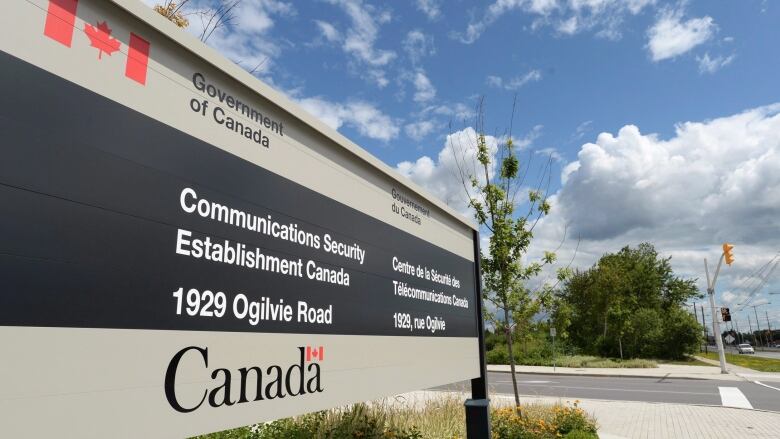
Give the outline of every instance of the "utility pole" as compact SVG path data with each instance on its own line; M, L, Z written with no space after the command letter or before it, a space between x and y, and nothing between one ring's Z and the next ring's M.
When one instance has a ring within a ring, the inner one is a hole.
M744 343L742 342L743 338L740 330L738 324L738 322L735 318L734 322L736 326L737 334L737 340L738 344Z
M747 313L748 322L750 330L751 340L751 341L755 346L755 335L752 328L752 324L750 318L749 313Z
M708 353L708 341L707 326L705 320L704 310L704 306L702 303L701 308L701 317L704 335L704 348L705 354Z
M705 272L707 278L708 286L707 290L711 309L713 328L715 338L718 350L721 370L721 374L727 374L725 355L721 333L717 317L714 299L714 290L717 279L725 255L727 252L731 260L731 248L734 248L727 243L722 245L724 251L719 259L713 278L710 279L708 266L706 257L704 260Z
M765 312L767 323L769 336L770 340L769 343L771 347L774 343L773 339L773 335L768 315L768 310L765 310Z
M760 325L758 316L757 311L757 307L768 305L771 305L771 302L761 304L757 305L748 305L746 304L742 307L751 307L754 309L754 313L756 318L756 328L758 336L757 344L763 344L768 347L768 338L765 338L765 342L761 340L762 334L760 329ZM768 313L767 316L767 323L769 323L768 318ZM749 312L748 317L749 319Z

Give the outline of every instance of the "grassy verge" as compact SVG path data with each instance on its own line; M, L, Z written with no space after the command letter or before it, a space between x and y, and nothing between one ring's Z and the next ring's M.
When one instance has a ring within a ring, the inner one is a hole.
M742 355L726 353L726 361L731 364L764 372L780 372L780 360L776 359L766 358L746 354ZM702 357L718 361L718 354L715 352L698 354Z
M660 360L654 360L661 364L679 365L694 366L713 366L709 364L692 357L688 357L680 360L668 360L664 359Z
M555 365L559 367L584 368L654 368L658 367L656 361L644 359L630 359L624 360L591 356L576 355L574 356L560 356L555 359ZM517 364L532 366L553 366L553 362L552 358L535 358L529 359L525 358L521 358Z
M343 439L441 439L465 437L465 416L462 399L443 395L440 399L427 402L421 406L411 407L388 404L359 404L345 408L319 412L211 434L198 437L202 439ZM583 439L597 439L595 420L575 405L529 405L520 407L521 417L513 407L493 408L491 414L491 427L494 439L550 439L554 438Z

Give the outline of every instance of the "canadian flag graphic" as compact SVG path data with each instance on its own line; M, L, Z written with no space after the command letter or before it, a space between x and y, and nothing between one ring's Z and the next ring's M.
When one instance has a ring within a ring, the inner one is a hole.
M322 346L317 347L307 346L306 351L306 361L309 362L313 359L320 362L324 360L324 347Z
M76 13L79 0L49 0L44 29L44 35L70 48L72 44L74 33L76 29ZM125 67L125 76L137 82L142 85L146 84L150 46L150 42L131 32ZM112 31L107 23L104 21L93 24L85 24L83 31L89 39L90 45L98 50L98 59L102 59L103 54L110 56L115 52L119 51L121 45L120 41L111 36Z

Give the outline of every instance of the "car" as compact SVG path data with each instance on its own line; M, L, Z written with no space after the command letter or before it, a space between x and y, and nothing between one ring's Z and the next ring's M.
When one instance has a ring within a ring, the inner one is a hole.
M739 354L755 354L755 352L753 348L750 344L744 343L746 344L740 344L737 346L737 350Z

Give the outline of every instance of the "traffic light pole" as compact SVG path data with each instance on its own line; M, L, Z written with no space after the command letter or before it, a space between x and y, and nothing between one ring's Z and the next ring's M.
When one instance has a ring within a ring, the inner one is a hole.
M710 279L708 267L706 258L704 259L705 271L707 278L708 286L707 290L712 314L714 334L719 354L720 365L722 374L727 374L725 355L722 337L716 313L716 309L714 299L714 289L724 257L722 253L712 280Z

